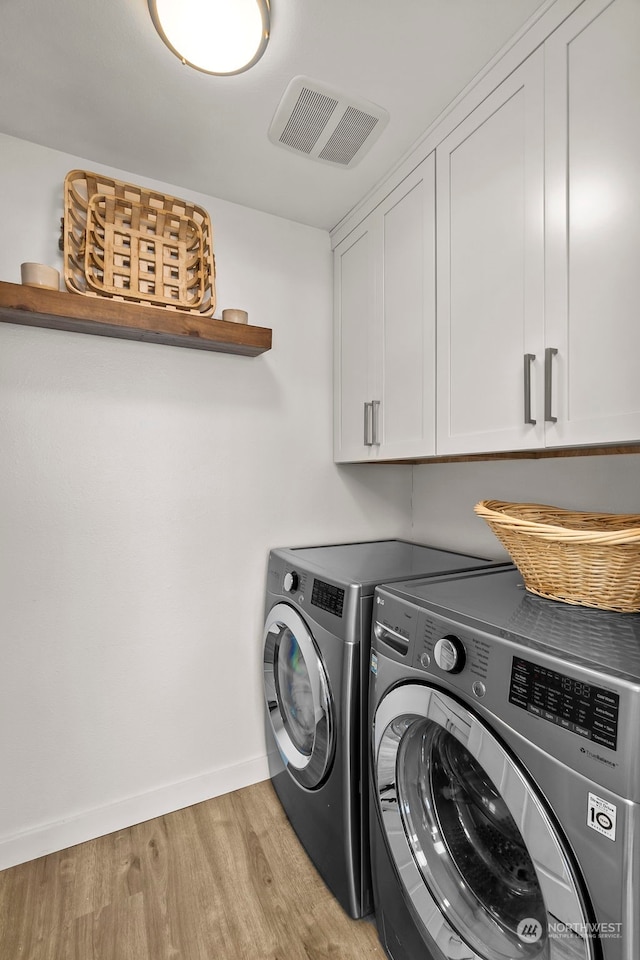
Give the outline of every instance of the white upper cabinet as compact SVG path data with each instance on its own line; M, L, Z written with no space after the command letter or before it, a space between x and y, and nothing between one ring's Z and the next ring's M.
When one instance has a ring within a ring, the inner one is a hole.
M334 338L334 387L335 391L334 410L334 456L336 461L366 459L373 448L364 446L364 433L369 427L365 421L370 409L367 405L372 397L374 388L371 356L373 319L376 313L376 257L377 245L371 222L366 221L337 247L334 253L335 329Z
M640 324L637 319L640 292L640 3L636 0L585 0L526 62L512 74L437 147L438 256L438 454L488 452L546 447L638 442L640 438Z
M544 273L544 138L543 55L540 49L515 71L436 147L438 286L437 309L437 453L450 454L511 450L542 445L544 429L539 409L543 386L539 375L543 333Z
M551 415L558 419L547 423L546 445L559 445L638 441L640 437L640 114L640 3L636 0L586 0L545 44L546 72L546 346L559 352L552 357Z
M424 457L435 453L435 184L434 157L432 153L408 176L335 249L335 458L336 462Z
M429 135L429 156L336 247L336 460L400 459L640 442L640 0L584 0L572 10L558 0L557 17L547 32L534 24L519 67L516 59L496 65ZM437 336L434 341L434 177L437 268ZM436 444L434 440L434 395L437 401Z

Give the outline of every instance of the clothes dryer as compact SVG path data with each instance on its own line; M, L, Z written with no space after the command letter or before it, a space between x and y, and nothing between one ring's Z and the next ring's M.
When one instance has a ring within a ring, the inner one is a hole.
M640 617L575 607L525 593L519 572L502 570L380 587L376 592L370 668L371 754L371 849L376 918L381 941L392 960L636 960L640 955Z
M399 540L272 550L269 559L263 649L267 747L271 780L293 827L326 884L351 916L359 917L371 912L371 892L368 848L366 718L369 640L374 587L383 581L430 576L490 565L490 561Z

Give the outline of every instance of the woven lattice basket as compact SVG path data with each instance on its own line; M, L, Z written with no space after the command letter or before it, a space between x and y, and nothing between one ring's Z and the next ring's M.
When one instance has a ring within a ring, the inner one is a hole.
M209 215L202 207L162 193L82 170L72 170L66 175L64 188L65 208L63 228L64 278L68 290L87 296L99 296L204 315L212 314L215 307L215 260L213 252L213 232Z
M578 512L545 505L486 500L475 505L475 513L483 519L506 548L521 574L527 590L547 598L594 608L623 612L640 612L640 515L624 515Z

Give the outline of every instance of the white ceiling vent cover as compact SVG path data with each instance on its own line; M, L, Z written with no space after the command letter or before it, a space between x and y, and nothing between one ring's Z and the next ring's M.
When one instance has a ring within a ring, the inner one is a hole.
M355 165L370 148L388 123L389 115L386 110L368 101L349 98L327 86L303 76L297 76L290 82L280 103L269 129L268 138L275 144L313 159L347 168Z

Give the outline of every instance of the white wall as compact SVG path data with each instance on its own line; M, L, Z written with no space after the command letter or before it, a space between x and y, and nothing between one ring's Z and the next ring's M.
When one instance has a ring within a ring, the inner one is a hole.
M608 455L600 456L504 461L488 461L434 464L417 466L413 469L412 538L493 558L504 558L506 552L482 519L473 513L474 504L483 499L544 503L571 509L629 513L640 513L640 455Z
M189 197L210 211L215 235L219 307L247 308L252 322L273 328L273 351L252 359L0 323L0 868L266 777L260 669L263 595L268 547L409 534L411 471L409 467L335 467L332 462L332 283L329 234L170 185L151 184L174 195ZM62 268L57 246L64 175L73 168L97 169L93 163L0 135L0 279L18 283L20 261L35 260ZM101 171L140 184L139 176L99 167Z

